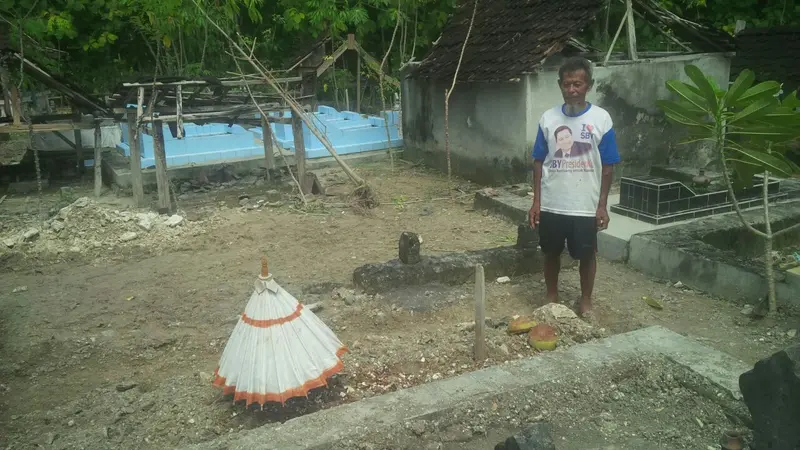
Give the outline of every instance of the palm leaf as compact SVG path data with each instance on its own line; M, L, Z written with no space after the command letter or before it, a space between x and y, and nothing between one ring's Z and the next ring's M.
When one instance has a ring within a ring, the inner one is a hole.
M724 107L732 105L751 87L755 80L755 75L751 70L745 69L738 76L723 98L722 103Z
M774 97L780 90L780 84L774 81L766 81L758 84L748 89L735 103L736 106L743 106L761 98L770 97Z
M779 101L774 97L769 97L761 99L750 104L740 111L734 114L728 122L732 124L747 119L752 120L766 115L776 108L780 106Z
M700 110L710 114L712 110L708 108L706 102L703 97L692 91L689 85L677 80L669 80L666 84L668 89L676 94L684 100Z
M716 95L716 91L708 79L697 66L689 64L685 68L685 72L698 88L703 98L707 104L707 109L710 111L716 111L719 106Z
M728 148L737 152L753 162L756 165L760 166L763 170L767 170L776 174L787 177L791 176L792 169L785 161L765 152L756 151L736 145L728 147Z

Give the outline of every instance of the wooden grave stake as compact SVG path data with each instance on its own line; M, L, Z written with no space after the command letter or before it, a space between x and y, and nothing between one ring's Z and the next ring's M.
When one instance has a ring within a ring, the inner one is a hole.
M475 333L474 356L477 361L485 360L487 356L485 342L485 279L483 266L479 264L475 268Z
M158 212L161 214L171 213L171 206L169 186L169 182L167 176L167 169L165 151L165 145L163 131L163 125L162 121L158 120L153 122L152 127L154 146L154 152L156 175L158 198Z
M83 153L82 130L79 128L74 130L74 137L76 153L77 166L77 170L78 174L82 176L84 172L84 167L85 161Z
M177 130L176 134L178 139L182 139L184 137L183 132L183 119L182 96L182 86L178 85L176 88L176 108L177 122L176 126Z
M131 184L134 203L136 207L142 207L144 203L143 182L141 168L141 142L139 130L137 123L136 111L131 110L127 113L128 133L128 139L130 150L130 162Z
M94 197L100 197L102 189L102 150L101 143L102 137L101 122L99 121L95 121L94 134Z

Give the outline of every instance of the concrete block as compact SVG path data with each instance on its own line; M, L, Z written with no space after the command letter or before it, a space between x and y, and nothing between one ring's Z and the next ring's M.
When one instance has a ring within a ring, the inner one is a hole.
M796 344L756 363L753 369L741 375L739 379L740 388L745 402L751 414L753 423L753 449L793 450L800 449L800 376L800 344Z
M608 260L618 262L628 262L629 242L606 231L598 232L598 254L602 257Z

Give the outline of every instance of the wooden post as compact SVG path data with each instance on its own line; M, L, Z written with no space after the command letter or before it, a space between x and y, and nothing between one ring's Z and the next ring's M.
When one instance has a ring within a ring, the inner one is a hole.
M475 333L474 356L477 361L481 361L487 358L485 342L485 279L483 266L479 264L475 268Z
M349 90L347 89L345 89L345 102L346 110L349 111L350 111L350 105L349 94Z
M361 61L362 57L359 53L357 58L356 79L356 112L361 113Z
M177 133L176 133L178 140L183 138L183 125L182 94L182 86L178 85L176 88L176 105L177 125L176 123Z
M166 214L171 212L169 184L167 176L167 170L165 152L165 147L163 131L163 125L162 121L158 120L152 123L152 130L154 145L154 153L156 176L158 196L158 212L161 214Z
M128 139L130 150L130 161L131 181L134 203L136 207L142 207L144 203L143 184L141 169L141 142L139 130L137 126L137 117L135 111L130 110L127 114L128 132Z
M20 93L18 89L15 85L11 84L10 88L11 100L11 106L13 121L14 126L21 126L21 102Z
M102 141L101 125L101 121L96 121L94 129L94 197L100 197L102 189L102 154L101 139Z
M298 181L304 194L307 194L306 189L306 166L305 146L303 134L303 123L299 115L292 113L292 128L295 147L295 159L298 175Z
M143 87L139 87L138 89L137 102L137 119L143 116L144 112L144 100L145 88Z
M275 166L274 157L274 151L271 127L267 118L263 113L261 119L262 133L262 137L265 156L266 179L271 182L271 173Z
M74 137L76 153L77 165L77 171L80 176L84 173L84 167L85 161L83 153L82 133L81 135L82 130L79 128L74 130Z
M632 2L632 0L626 0L627 14L627 35L628 39L629 55L630 59L634 61L638 59L636 38L634 16Z

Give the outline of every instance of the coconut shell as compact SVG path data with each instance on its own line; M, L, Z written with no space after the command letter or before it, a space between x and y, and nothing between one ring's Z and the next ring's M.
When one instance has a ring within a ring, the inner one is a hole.
M527 317L521 317L510 322L508 326L508 334L523 334L528 332L538 324L532 319Z
M541 351L549 351L553 350L557 347L558 337L554 329L550 326L546 324L538 324L529 331L529 344L534 348Z

